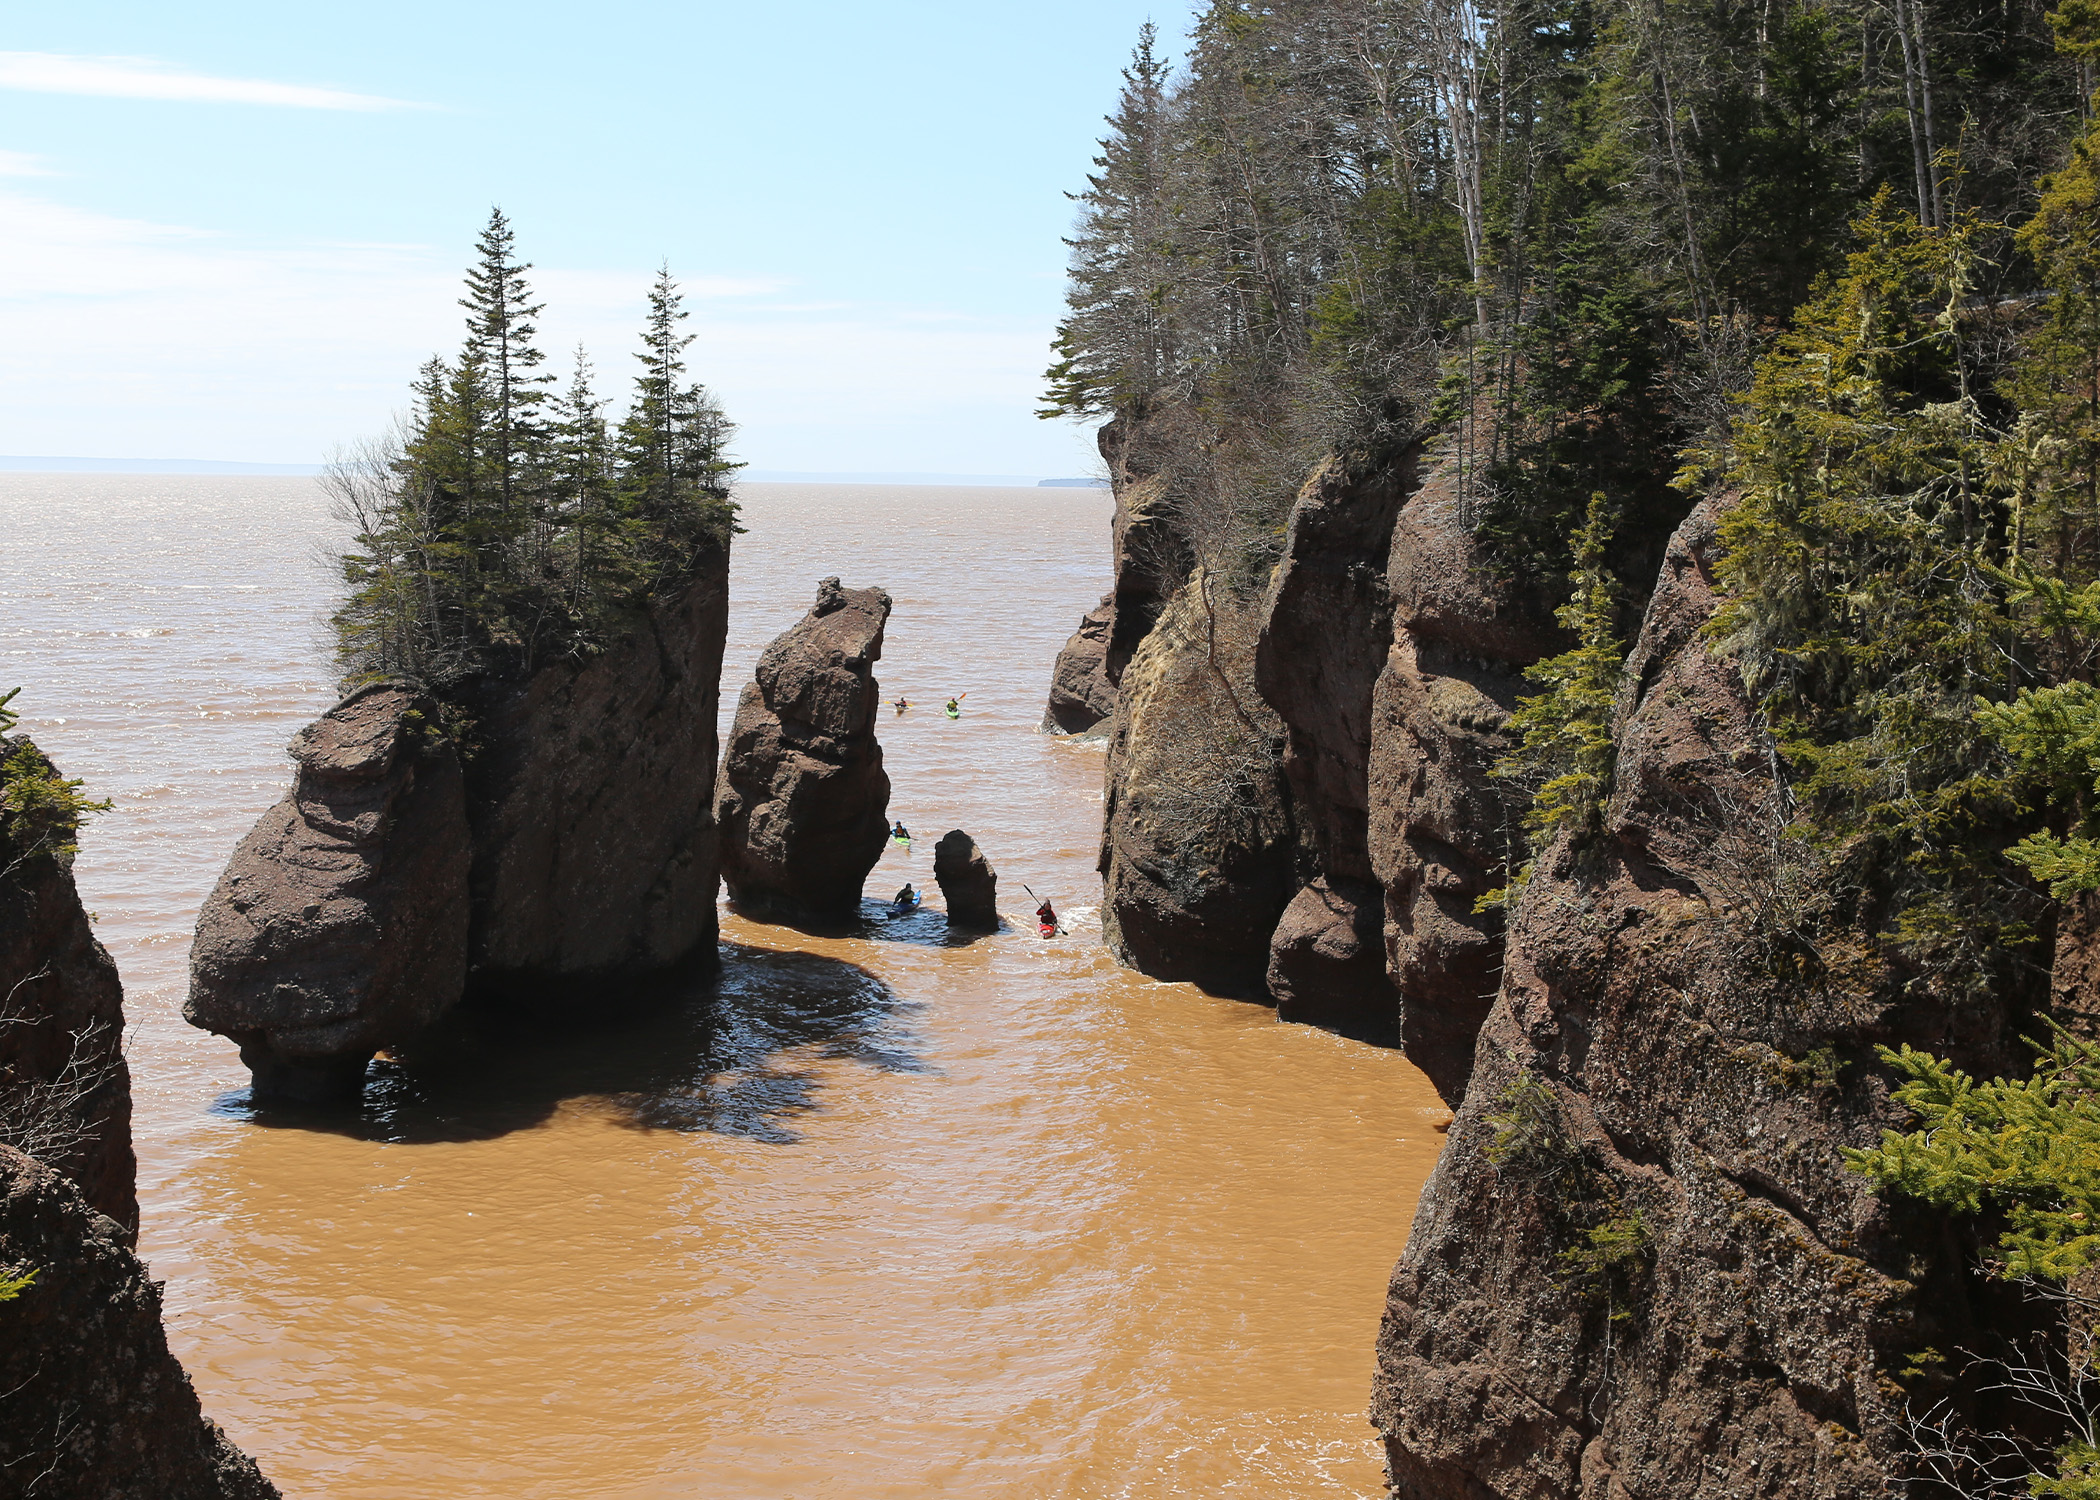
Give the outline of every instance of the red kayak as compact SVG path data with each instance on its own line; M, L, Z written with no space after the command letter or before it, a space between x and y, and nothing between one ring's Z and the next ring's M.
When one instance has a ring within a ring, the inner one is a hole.
M1056 936L1059 930L1056 924L1039 922L1039 933L1042 938L1047 939Z

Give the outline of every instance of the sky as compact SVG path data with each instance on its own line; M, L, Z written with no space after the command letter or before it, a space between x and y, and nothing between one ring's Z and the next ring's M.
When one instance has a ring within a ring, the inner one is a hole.
M421 361L461 342L458 278L493 204L509 215L542 300L541 343L564 374L580 342L605 392L625 395L648 279L666 261L688 295L691 373L715 390L741 429L736 452L756 470L1081 475L1097 470L1087 429L1033 416L1063 289L1064 235L1140 24L1155 18L1170 45L1185 29L1187 2L958 0L542 4L415 0L315 3L81 3L10 7L0 49L0 454L312 463L388 424Z

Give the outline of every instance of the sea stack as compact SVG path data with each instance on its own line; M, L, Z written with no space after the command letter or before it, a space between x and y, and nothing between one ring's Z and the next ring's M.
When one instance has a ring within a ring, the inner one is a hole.
M490 673L446 689L447 701L467 723L465 751L442 727L438 701L398 682L357 689L294 740L295 787L242 842L199 918L187 1019L239 1042L258 1097L308 1103L356 1096L373 1053L405 1042L472 992L481 1003L576 1017L629 998L636 983L714 961L716 876L711 806L721 656L726 633L727 547L702 553L681 587L637 609L628 628L595 653L565 655L523 674Z
M960 930L994 931L1001 925L996 902L997 874L968 833L957 828L944 835L935 845L934 872L946 905L949 925Z
M845 589L836 577L823 580L810 613L768 646L740 699L715 798L722 872L731 896L753 913L795 920L837 920L852 916L887 836L889 783L875 729L880 690L872 669L880 654L892 600L881 588Z
M466 983L471 845L462 775L453 745L438 731L438 705L410 688L387 683L358 690L296 736L289 751L298 768L292 790L242 841L199 917L186 1019L237 1042L258 1095L312 1103L355 1092L375 1052L411 1037L457 1001Z

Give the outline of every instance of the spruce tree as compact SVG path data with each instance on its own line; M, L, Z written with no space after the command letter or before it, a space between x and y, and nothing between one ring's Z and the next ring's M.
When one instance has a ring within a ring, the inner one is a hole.
M1070 315L1060 324L1043 418L1106 413L1123 403L1150 395L1175 367L1178 359L1165 231L1166 133L1164 118L1168 61L1155 53L1156 27L1147 21L1123 78L1123 87L1086 192L1071 196L1082 205L1079 227L1066 243L1071 249Z
M725 539L731 527L727 483L737 466L726 459L726 447L735 430L706 388L685 382L684 351L694 340L678 328L687 315L676 282L665 264L651 287L633 400L619 431L623 502L629 515L658 527L661 541L680 536L696 541L703 534Z

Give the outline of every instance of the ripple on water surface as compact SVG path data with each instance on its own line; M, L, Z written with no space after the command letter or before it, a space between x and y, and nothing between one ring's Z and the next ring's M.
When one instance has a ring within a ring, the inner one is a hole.
M922 837L886 855L869 889L930 882L933 836L967 827L1001 871L1006 906L1026 914L1021 881L1059 900L1075 932L1046 944L1026 929L952 943L936 914L886 915L824 937L725 917L725 971L637 1009L632 994L578 994L600 1023L581 1032L470 1014L376 1073L362 1112L319 1122L253 1110L232 1048L178 1020L191 922L233 844L288 781L284 742L333 695L323 634L330 525L316 485L306 480L0 475L0 668L39 741L116 805L84 839L79 881L128 983L147 1254L167 1282L171 1338L217 1416L296 1500L853 1496L1302 1497L1378 1494L1376 1445L1363 1419L1383 1285L1440 1142L1436 1096L1402 1058L1118 969L1097 946L1099 747L1034 734L1055 649L1105 585L1107 500L1097 491L750 485L735 560L724 718L765 642L801 615L823 575L894 595L882 688L928 705L966 691L961 721L920 710L881 723L897 813Z

